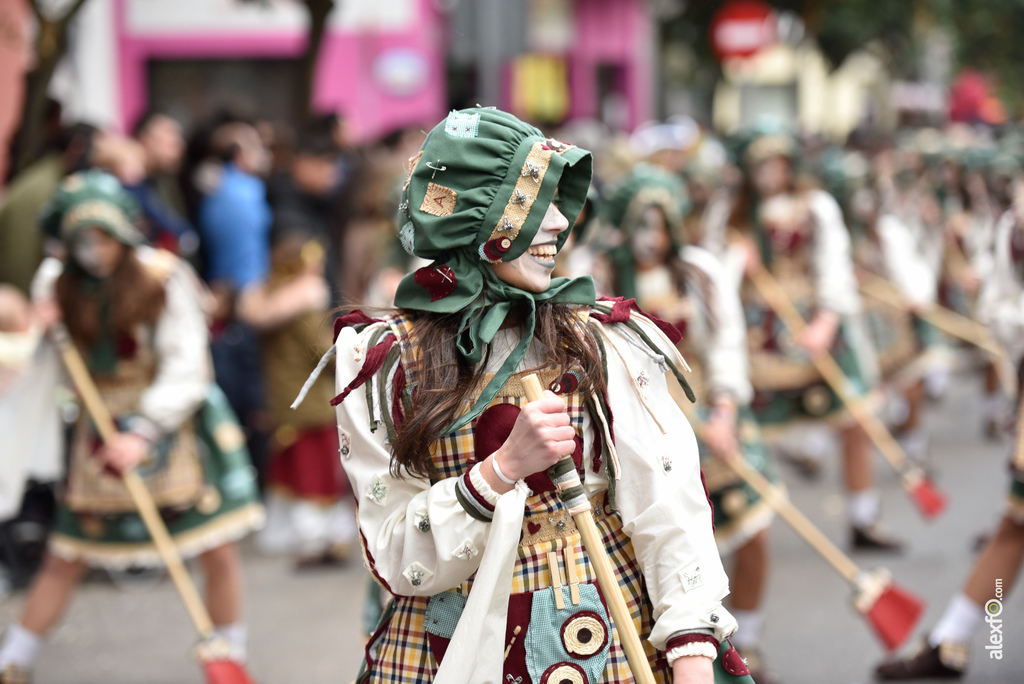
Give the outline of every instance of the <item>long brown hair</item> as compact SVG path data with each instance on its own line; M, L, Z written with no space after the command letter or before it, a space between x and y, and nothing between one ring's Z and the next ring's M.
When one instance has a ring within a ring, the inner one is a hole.
M433 445L466 408L468 401L482 382L487 359L476 369L460 358L455 343L460 331L461 314L451 314L423 314L415 318L413 326L419 351L418 366L418 384L411 409L393 445L392 473L397 474L404 470L413 476L430 477L434 472L431 454ZM546 302L537 305L535 340L545 349L547 365L555 364L563 373L573 367L582 368L582 377L578 390L585 398L603 389L604 383L600 355L591 330L576 312L574 305Z
M137 325L154 325L163 311L166 295L163 283L147 269L138 258L135 249L125 247L121 260L110 276L101 282L98 289L91 291L86 287L87 275L79 268L69 263L56 282L56 295L64 320L73 339L80 348L88 351L98 342L101 334L101 307L105 302L109 307L109 326L112 334L133 334Z

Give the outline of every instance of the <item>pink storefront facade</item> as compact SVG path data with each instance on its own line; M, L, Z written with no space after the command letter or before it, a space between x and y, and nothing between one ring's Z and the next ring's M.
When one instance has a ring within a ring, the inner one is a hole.
M323 41L314 86L314 106L320 112L344 112L356 139L371 138L399 127L435 120L443 114L445 107L444 50L441 39L443 19L430 0L408 0L412 13L400 28L389 30L327 30ZM149 106L148 63L152 60L279 59L297 58L302 54L306 39L304 31L259 32L201 31L179 34L133 33L128 21L126 0L114 0L118 59L121 125L128 128ZM399 94L381 86L374 72L381 58L398 51L415 58L416 81Z
M652 50L654 25L645 0L575 0L575 41L569 54L571 98L571 117L576 118L601 118L597 73L601 66L611 66L615 68L617 79L615 86L627 106L626 126L631 129L652 118L654 95L653 58Z
M237 0L91 0L91 24L83 25L77 53L70 60L84 66L78 92L62 94L68 114L125 132L153 103L159 84L154 82L153 64L181 61L207 65L233 60L292 60L301 55L305 44L304 15L298 2L271 3L271 19ZM318 111L344 113L355 141L368 140L403 126L429 126L444 116L449 103L446 70L450 18L439 0L346 0L337 4L350 13L334 17L326 33L315 78L314 105ZM630 129L652 116L651 18L645 0L572 0L572 39L556 56L566 63L569 119L603 117L603 99L612 93L621 103L618 124ZM15 114L17 96L0 103L0 127ZM14 1L20 12L9 12L5 22L16 25L28 17L23 1ZM7 76L20 81L23 65L4 59ZM283 97L267 85L259 95L263 100ZM511 107L511 97L506 83L498 106ZM463 10L473 0L462 0L452 12Z
M314 105L318 110L344 112L357 139L371 138L404 125L427 125L445 114L448 87L445 78L445 17L434 0L410 0L411 14L403 27L395 30L327 31L315 80ZM574 41L564 56L569 68L570 118L601 118L598 71L603 67L612 73L613 87L627 107L626 127L631 128L651 117L652 89L651 61L646 52L651 43L652 24L645 0L574 0ZM126 24L125 5L130 0L115 0L121 124L129 127L148 107L147 63L152 59L293 58L301 54L305 39L304 33L194 33L187 35L134 35ZM410 92L392 93L381 87L375 69L381 56L399 51L421 59L421 80ZM509 107L507 95L500 106Z

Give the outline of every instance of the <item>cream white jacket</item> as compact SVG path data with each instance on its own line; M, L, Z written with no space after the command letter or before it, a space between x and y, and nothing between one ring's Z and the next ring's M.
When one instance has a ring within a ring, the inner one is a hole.
M922 305L933 304L937 301L938 281L941 269L941 250L936 254L932 242L922 243L906 224L893 213L885 213L879 217L877 227L887 277L897 286L909 302Z
M153 440L176 430L199 409L213 381L213 373L209 347L209 336L199 282L186 262L176 258L164 283L166 292L164 308L150 333L152 346L158 360L156 377L142 395L131 429ZM57 279L64 269L58 260L50 258L43 262L33 285L33 298L44 299L53 296ZM145 264L155 265L158 260L171 258L169 254L146 247L138 247L137 256Z
M653 357L639 348L644 345L622 326L606 325L609 407L613 413L620 477L615 495L625 533L630 536L654 610L655 625L649 641L663 651L670 636L684 630L709 630L720 641L735 631L735 619L721 606L729 585L713 536L711 512L701 481L697 443L691 427L669 394L666 376ZM498 509L492 522L482 522L470 516L456 498L457 477L435 483L415 477L394 478L390 473L391 455L385 430L369 431L371 415L363 389L351 393L337 408L343 463L359 505L359 525L376 572L398 595L432 595L458 586L488 562L488 554L514 556L522 523L524 494L517 489L499 497L474 467L470 475L474 488ZM361 367L373 325L358 334L351 328L342 329L336 343L336 378L339 391L350 383ZM482 585L479 575L460 625L467 621L467 632L504 634L504 616L484 609L473 615L473 593L496 590ZM604 471L594 473L591 416L585 415L583 429L587 497L608 489ZM496 368L518 341L514 333L502 330L493 342L492 365ZM670 343L645 319L641 319L650 338L661 341L663 354L675 354ZM535 341L520 370L542 364L543 352ZM641 373L646 379L641 390L665 432L639 401L634 386ZM511 569L495 583L507 595ZM481 553L468 556L452 551L466 548L467 541ZM513 502L511 515L502 517L502 501ZM418 528L425 515L430 521L428 534ZM413 586L411 568L423 573ZM488 602L492 606L502 606L501 596ZM448 652L458 648L454 640Z
M737 286L723 262L708 251L699 247L687 246L682 249L681 258L689 268L698 270L703 276L704 283L688 280L687 286L692 298L700 302L687 330L696 349L700 353L709 393L728 392L739 406L749 404L753 397L753 389L749 379L746 326Z
M1014 367L1018 366L1024 357L1024 281L1021 276L1020 265L1014 263L1011 252L1012 231L1017 230L1016 221L1011 211L1006 211L997 222L992 273L986 279L978 300L978 319L988 327L999 343L1003 345Z

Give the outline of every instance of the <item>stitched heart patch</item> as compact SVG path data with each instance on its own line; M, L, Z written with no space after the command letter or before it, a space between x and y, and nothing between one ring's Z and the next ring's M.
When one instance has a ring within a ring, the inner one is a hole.
M432 302L448 296L456 289L457 279L451 268L446 265L431 265L419 269L415 272L414 281L429 292Z

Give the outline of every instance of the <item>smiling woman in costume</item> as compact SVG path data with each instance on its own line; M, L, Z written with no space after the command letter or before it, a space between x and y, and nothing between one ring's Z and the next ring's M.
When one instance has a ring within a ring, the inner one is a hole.
M686 367L659 324L621 301L596 301L591 278L550 278L555 258L583 204L591 175L590 153L545 137L540 131L500 111L482 108L453 112L429 134L412 165L399 208L400 237L407 251L434 262L406 277L394 297L397 310L378 320L357 312L340 319L336 344L339 424L342 460L356 494L365 556L375 578L395 596L367 646L362 682L632 682L631 674L576 527L546 470L570 452L658 682L710 684L720 647L727 667L743 668L724 640L735 630L735 620L721 605L729 587L714 541L711 510L701 482L696 441L688 423L669 397L665 372ZM534 371L549 390L541 401L527 404L521 378Z

